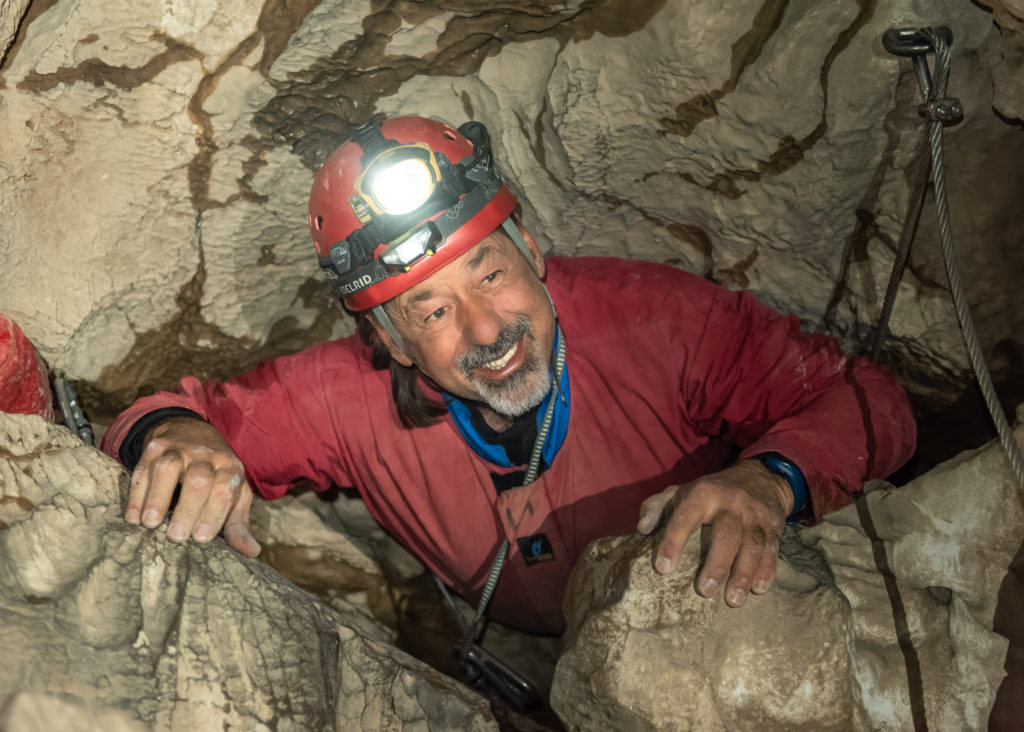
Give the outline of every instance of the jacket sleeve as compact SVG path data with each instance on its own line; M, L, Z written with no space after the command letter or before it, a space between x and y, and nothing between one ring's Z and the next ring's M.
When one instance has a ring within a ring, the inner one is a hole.
M745 293L735 293L704 283L706 316L696 349L689 352L681 384L683 407L688 419L707 434L728 436L741 447L740 460L766 452L779 452L798 466L807 480L815 518L849 503L866 479L887 477L909 459L916 446L916 427L905 393L892 374L862 358L845 355L831 336L801 333L797 317L783 317Z
M184 378L172 392L164 392L140 399L118 416L102 438L101 449L116 459L121 445L134 423L149 412L168 407L181 407L197 413L219 430L244 464L250 484L265 499L279 498L298 481L310 483L314 489L325 490L335 483L343 486L352 485L345 448L336 437L338 414L336 407L337 390L326 383L344 381L336 366L330 366L331 376L325 374L324 347L315 347L295 355L261 363L256 369L240 377L224 382L214 380L202 382L192 376Z

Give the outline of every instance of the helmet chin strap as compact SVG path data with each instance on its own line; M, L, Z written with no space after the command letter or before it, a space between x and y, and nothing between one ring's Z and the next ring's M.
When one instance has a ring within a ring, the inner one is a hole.
M510 238L529 263L531 267L536 273L537 269L532 253L520 231L510 216L503 221L502 226L505 232Z
M398 332L382 304L372 307L371 311L380 325L388 334L396 347L404 354L411 359L412 357L407 348L402 337Z
M532 252L512 218L508 217L502 222L502 228L528 262L533 271L537 274L537 266ZM395 345L401 352L411 359L412 357L389 315L387 314L383 305L378 305L373 307L371 311L381 326L388 334ZM557 312L548 290L542 283L544 290L557 321Z
M526 259L535 273L539 274L537 268L533 253L530 249L520 231L511 217L508 217L502 224L503 229ZM554 316L557 322L557 311L546 285L541 282L542 286L549 301Z

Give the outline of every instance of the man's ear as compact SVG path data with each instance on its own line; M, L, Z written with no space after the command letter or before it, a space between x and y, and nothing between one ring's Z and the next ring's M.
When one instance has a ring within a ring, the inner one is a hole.
M523 237L533 257L534 266L535 270L540 278L544 277L546 270L544 258L540 251L536 241L527 229L518 223L516 225Z
M408 367L413 365L413 361L405 351L399 348L390 334L380 323L375 315L371 312L368 316L378 338L387 348L392 358L401 365Z

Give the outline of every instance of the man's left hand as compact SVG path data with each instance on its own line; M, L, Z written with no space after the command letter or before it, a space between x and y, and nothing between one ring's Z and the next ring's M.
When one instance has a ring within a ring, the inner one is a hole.
M671 512L664 538L658 547L655 569L664 575L674 570L687 539L705 523L712 526L711 543L705 563L697 579L696 588L700 594L712 598L725 583L725 598L728 605L738 607L744 603L749 593L762 594L769 589L776 575L779 544L787 516L792 510L794 500L792 490L785 479L768 471L758 460L744 460L731 467L681 486L673 486L646 499L641 506L637 530L645 535L651 533L666 510Z

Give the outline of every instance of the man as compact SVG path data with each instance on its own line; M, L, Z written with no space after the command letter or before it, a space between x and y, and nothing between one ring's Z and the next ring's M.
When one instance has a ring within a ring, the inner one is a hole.
M314 181L308 218L322 267L347 306L359 314L360 334L275 360L225 384L184 379L176 391L142 399L120 416L104 437L104 448L134 468L126 519L153 528L161 524L178 480L183 486L167 531L173 541L208 541L221 530L234 548L253 556L260 550L246 528L253 487L265 498L277 498L301 478L324 490L333 484L357 488L373 516L444 581L472 601L479 599L493 566L501 573L488 611L500 621L526 629L559 633L563 626L560 603L569 572L586 545L599 536L653 530L664 513L670 518L654 564L659 572L672 572L688 535L710 523L713 540L697 581L698 592L711 597L723 588L732 607L769 588L775 576L779 538L786 520L810 520L847 502L865 478L885 476L904 462L914 448L915 428L903 392L892 378L861 359L847 359L827 336L800 334L795 318L782 318L747 295L733 293L671 267L607 259L543 259L531 234L518 223L516 199L493 165L486 130L476 122L458 128L412 116L361 126L326 162Z

